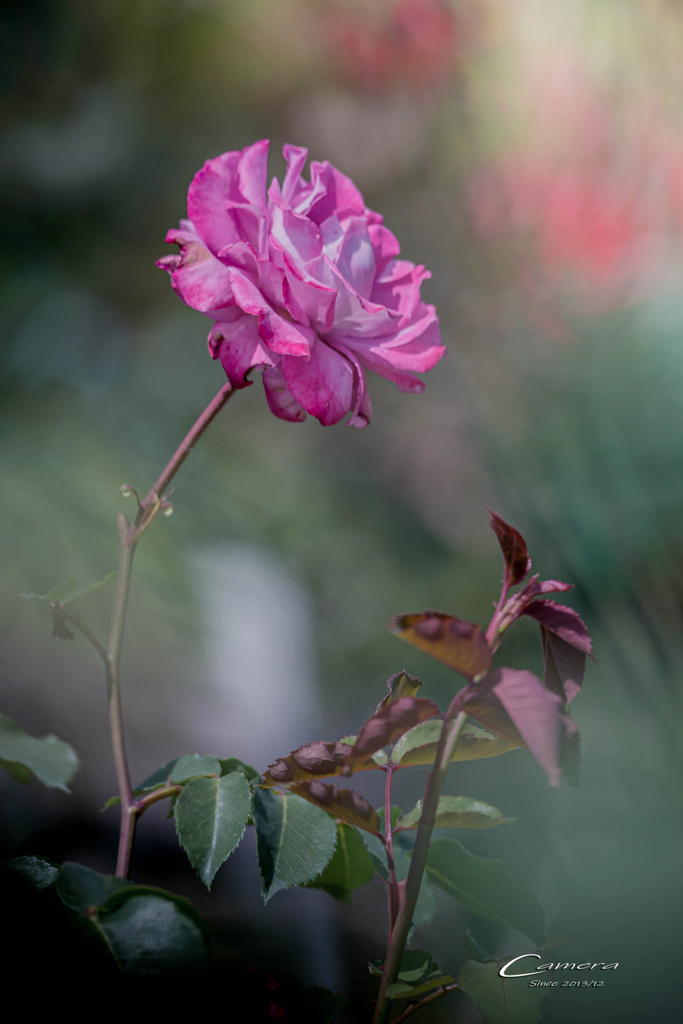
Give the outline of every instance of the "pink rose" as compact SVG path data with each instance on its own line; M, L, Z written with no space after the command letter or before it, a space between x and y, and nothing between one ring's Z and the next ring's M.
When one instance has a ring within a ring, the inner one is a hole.
M414 375L432 369L444 353L434 307L420 301L420 284L430 274L423 267L395 258L400 251L396 238L382 223L382 216L366 208L361 194L351 180L327 163L311 163L311 183L300 177L308 152L300 147L284 146L288 167L282 186L275 178L266 194L267 139L239 151L231 151L207 162L189 186L187 219L165 239L180 246L180 254L163 258L156 264L170 273L172 285L183 301L215 322L208 339L211 356L220 360L231 383L238 388L250 385L249 372L260 367L270 411L282 419L301 422L308 412L326 426L338 422L350 411L349 425L364 427L372 416L364 369L370 369L395 382L400 390L421 393L425 384Z

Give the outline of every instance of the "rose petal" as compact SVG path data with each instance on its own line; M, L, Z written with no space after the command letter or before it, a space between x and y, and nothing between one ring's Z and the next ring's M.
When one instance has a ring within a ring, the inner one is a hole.
M352 364L354 369L354 383L352 415L347 425L362 429L370 423L372 415L372 407L364 370L353 352L343 344L334 345Z
M246 387L254 382L246 379L246 375L253 367L274 366L273 355L263 343L258 332L258 322L253 316L243 315L231 324L216 323L209 335L209 349L214 359L219 359L231 383L237 388Z
M338 269L360 298L369 299L373 286L376 271L374 253L365 221L357 217L348 219L335 263Z
M378 275L382 274L383 270L390 261L400 253L400 246L395 236L382 223L374 224L369 223L368 232L374 252L377 271Z
M420 287L422 282L432 276L425 268L403 260L393 260L375 280L370 297L372 301L399 312L405 317L412 315L420 303Z
M272 351L280 354L294 357L300 360L308 360L317 337L316 333L312 328L287 320L270 309L264 309L259 315L259 332L262 339Z
M297 187L301 188L300 178L308 156L308 150L303 147L289 145L285 145L283 149L283 154L288 166L283 183L282 190L282 196L285 201L290 204Z
M156 264L171 274L173 288L186 304L197 310L205 313L212 309L234 304L232 290L228 271L198 239L187 232L170 232L168 238L173 241L178 241L181 246L180 256L165 257Z
M274 204L271 208L271 235L299 264L304 264L322 254L323 240L321 233L316 224L304 216L295 213L288 207Z
M244 202L239 190L238 175L238 164L242 154L238 152L230 152L205 163L203 168L195 175L188 192L188 214L199 236L212 252L216 253L227 245L239 241L241 237L233 220L226 214L225 205L227 201Z
M301 322L313 324L322 334L331 330L334 324L337 295L337 290L326 286L316 281L303 269L297 266L287 253L283 253L283 262L286 269L286 279L294 300L306 318ZM293 311L289 309L290 314L294 315Z
M313 346L309 361L286 356L282 358L282 370L291 394L306 411L320 420L323 426L339 422L351 408L354 398L354 374L352 365L347 359L318 338Z
M314 186L322 185L326 192L309 208L308 215L318 225L330 216L335 215L340 218L351 215L362 215L365 210L365 206L362 195L351 180L326 161L322 163L313 160L311 164L311 180Z
M242 150L242 156L238 164L238 171L239 187L242 195L247 202L265 210L266 203L267 160L269 145L269 140L261 140Z
M267 400L270 410L279 418L292 422L303 422L306 418L306 412L296 401L289 390L282 372L279 366L271 369L264 370L262 377Z

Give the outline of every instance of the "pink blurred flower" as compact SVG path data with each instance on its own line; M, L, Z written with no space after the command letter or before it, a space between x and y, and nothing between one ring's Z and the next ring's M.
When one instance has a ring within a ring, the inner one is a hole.
M350 425L361 427L370 422L371 408L364 370L369 369L395 382L400 390L421 393L425 384L414 375L432 369L444 354L435 308L420 301L420 284L431 275L423 267L398 259L399 245L378 214L368 209L353 182L328 163L311 162L311 183L301 177L308 151L296 146L284 146L287 169L282 185L274 178L266 194L268 140L208 160L188 188L188 219L167 234L166 242L179 244L181 254L160 259L157 265L169 272L174 289L187 304L215 321L209 336L209 351L220 361L234 387L251 385L250 371L262 368L265 393L272 412L283 420L302 421L308 412L326 426L338 422L351 411Z
M350 83L366 90L377 90L409 87L413 90L431 90L451 78L457 60L462 26L453 9L443 0L390 0L389 5L361 4L350 9L346 2L331 4L325 9L323 24L332 56Z

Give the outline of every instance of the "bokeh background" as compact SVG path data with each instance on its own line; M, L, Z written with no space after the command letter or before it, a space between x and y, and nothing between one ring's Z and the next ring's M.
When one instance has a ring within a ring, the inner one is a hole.
M282 173L281 145L295 142L349 174L401 241L403 255L433 271L422 292L438 306L448 357L430 374L422 397L398 394L387 381L371 378L374 422L364 431L281 423L269 414L260 383L235 397L177 478L174 518L157 523L139 550L125 655L126 714L135 779L184 751L240 756L260 768L303 741L352 733L374 708L391 673L403 667L424 679L426 695L445 702L455 688L452 675L385 632L394 613L434 606L475 620L487 618L500 576L499 554L483 506L493 507L525 534L538 572L577 584L570 598L594 634L597 657L575 710L583 747L582 788L554 791L523 752L453 770L449 791L485 798L518 819L512 827L461 837L475 853L501 857L541 897L550 919L571 911L562 960L619 961L602 990L553 990L543 1009L547 1023L680 1021L681 685L683 590L683 107L683 7L675 0L474 0L99 0L6 0L0 15L4 43L0 189L3 203L0 467L2 474L2 710L34 735L52 731L78 748L83 764L70 796L1 780L0 825L4 854L41 853L112 870L116 812L99 810L114 790L100 665L83 641L52 640L46 610L18 593L43 592L72 575L96 580L115 567L120 484L147 489L191 422L225 380L206 352L207 321L182 305L153 261L166 252L164 233L184 215L187 184L206 158L270 137L272 174ZM222 870L208 898L178 850L171 823L154 810L141 823L135 877L191 896L231 947L265 969L274 965L302 984L322 983L352 996L347 1021L359 1020L374 989L365 961L383 955L384 903L381 886L366 885L348 908L315 891L289 891L263 909L250 839ZM472 917L444 896L434 923L421 937L445 969L458 970L465 927L498 955L529 948L519 936ZM506 643L506 663L540 670L539 644L531 622ZM452 996L423 1013L424 1021L479 1021L466 997ZM82 611L104 633L111 592L100 591ZM410 807L424 784L418 771L397 794Z

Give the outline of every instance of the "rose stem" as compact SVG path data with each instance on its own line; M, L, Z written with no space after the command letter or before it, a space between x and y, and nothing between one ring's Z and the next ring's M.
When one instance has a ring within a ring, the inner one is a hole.
M388 878L388 910L389 922L388 943L390 942L399 907L399 890L393 854L393 833L391 815L392 782L394 766L390 759L386 768L385 797L385 841L387 858Z
M396 981L408 934L411 924L425 867L442 787L456 746L468 717L466 712L460 712L454 717L455 698L445 717L437 749L434 767L427 780L418 830L409 870L396 921L389 941L373 1020L373 1024L386 1024L390 1009L390 1001L386 994L388 987Z
M463 710L454 717L457 694L446 713L436 753L434 767L427 780L418 830L409 870L395 925L390 931L390 936L372 1024L386 1024L390 1009L390 1001L386 995L387 989L397 978L425 867L441 792L456 746L468 717ZM486 632L487 643L491 646L496 641L499 618L510 586L509 573L506 566L500 597Z
M110 636L105 658L112 743L121 803L121 827L116 871L117 877L128 878L137 818L144 808L136 805L133 795L125 746L121 704L120 665L133 560L137 542L158 513L164 492L198 440L234 393L232 385L228 382L213 399L193 425L150 491L140 504L132 528L124 515L119 515L120 550L119 567L115 593Z

